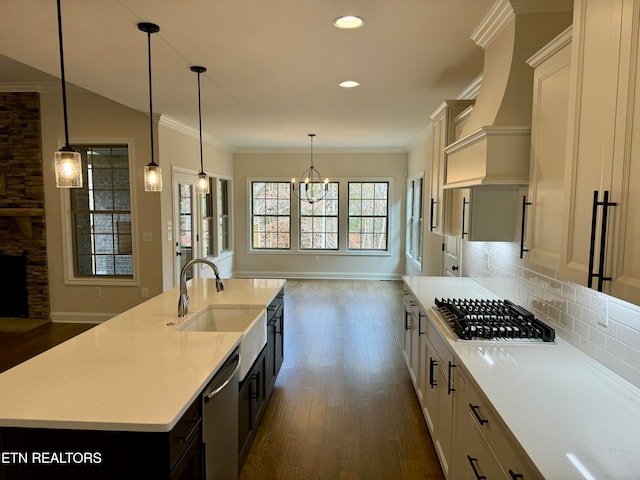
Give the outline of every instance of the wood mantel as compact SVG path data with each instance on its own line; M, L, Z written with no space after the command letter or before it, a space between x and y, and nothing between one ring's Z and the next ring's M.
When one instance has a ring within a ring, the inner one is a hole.
M45 212L43 208L19 207L10 207L6 208L0 208L0 216L9 217L13 217L22 234L27 238L33 238L31 217L36 216L44 216Z

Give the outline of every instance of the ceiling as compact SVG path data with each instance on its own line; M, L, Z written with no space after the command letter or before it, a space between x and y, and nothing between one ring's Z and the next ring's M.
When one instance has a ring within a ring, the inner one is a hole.
M468 37L493 4L491 0L62 0L65 71L67 81L142 112L149 112L147 35L136 28L139 21L159 24L160 32L151 36L153 91L153 111L192 128L198 129L197 75L189 69L193 64L207 67L201 78L203 131L234 151L302 148L308 145L307 133L317 133L314 146L319 149L403 149L410 145L430 122L429 116L445 98L456 98L482 71L483 51ZM56 0L1 0L0 5L0 83L55 82L60 75ZM365 17L365 26L355 30L337 30L331 22L343 13ZM336 86L342 80L357 80L361 86L347 90Z

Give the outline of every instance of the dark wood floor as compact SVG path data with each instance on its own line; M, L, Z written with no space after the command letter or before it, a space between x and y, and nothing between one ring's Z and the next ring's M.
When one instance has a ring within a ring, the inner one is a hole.
M52 323L24 333L0 333L0 372L4 371L36 355L85 331L94 326L93 324Z
M402 303L401 282L360 281L290 281L285 286L285 360L272 397L247 460L241 472L241 479L439 479L443 478L403 357L401 344Z
M285 289L285 360L263 421L241 474L241 480L266 479L362 479L443 479L442 474L405 365L401 347L402 303L400 282L353 281L289 280ZM5 370L91 327L86 324L53 324L25 333L0 333L0 372Z

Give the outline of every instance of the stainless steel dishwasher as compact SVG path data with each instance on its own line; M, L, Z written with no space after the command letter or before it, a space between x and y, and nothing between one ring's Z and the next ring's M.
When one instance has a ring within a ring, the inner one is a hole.
M203 395L203 433L205 468L205 479L210 480L238 480L238 405L240 354L237 348L228 358L204 390Z

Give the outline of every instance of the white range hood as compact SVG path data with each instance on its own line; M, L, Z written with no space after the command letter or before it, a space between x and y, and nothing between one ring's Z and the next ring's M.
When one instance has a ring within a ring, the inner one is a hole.
M485 50L484 65L481 87L472 112L466 122L458 140L446 147L446 174L443 188L459 188L486 185L528 185L533 81L533 69L525 62L534 54L571 24L573 2L569 0L498 0L470 37Z

